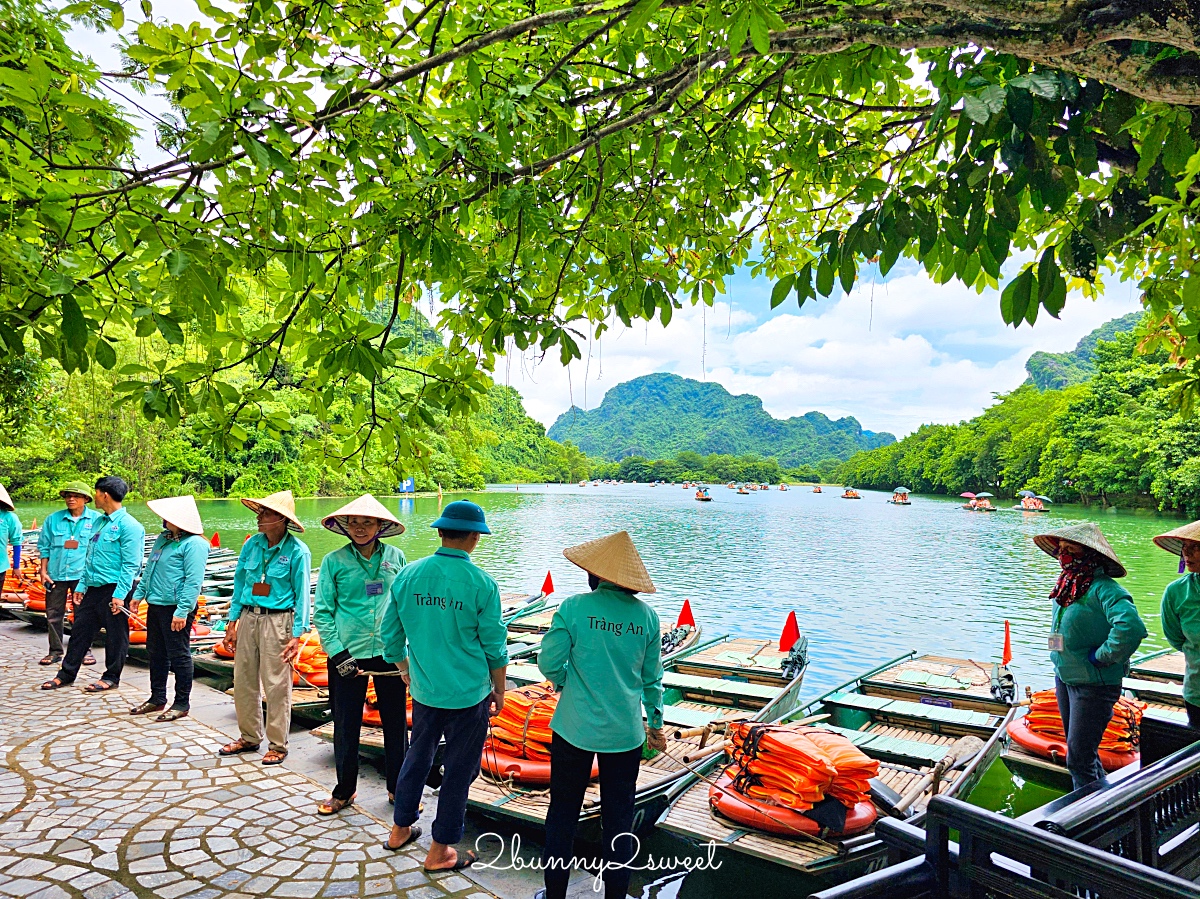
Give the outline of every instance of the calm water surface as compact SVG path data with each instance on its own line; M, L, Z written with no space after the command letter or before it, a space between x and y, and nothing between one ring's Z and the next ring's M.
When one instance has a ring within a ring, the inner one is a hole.
M625 485L589 487L506 487L445 498L470 498L485 507L494 536L483 540L474 560L498 580L503 591L537 591L549 569L560 597L587 589L585 575L562 557L561 548L622 529L630 531L659 590L647 600L672 621L687 598L705 632L777 638L788 612L794 609L811 645L805 695L811 698L877 664L913 649L998 662L1003 647L1003 621L1011 621L1015 672L1019 685L1042 689L1053 684L1046 643L1057 562L1037 549L1029 538L1037 533L1086 519L1097 521L1131 574L1121 582L1131 592L1150 633L1141 650L1165 648L1157 609L1164 586L1177 576L1177 558L1154 547L1149 538L1178 525L1181 520L1150 514L1055 506L1049 514L964 512L957 500L917 497L906 507L886 504L887 494L863 490L861 501L842 500L836 487L814 495L809 487L740 496L724 487L712 488L712 503L696 503L690 488ZM440 509L437 498L385 499L409 530L393 541L412 560L432 552L437 542L430 524ZM1048 800L1052 793L1015 781L998 762L972 798L974 802L1017 815ZM200 501L207 532L218 531L225 546L236 546L255 528L249 511L237 500ZM315 563L345 540L319 527L319 520L345 503L338 499L307 499L297 503ZM708 893L720 877L689 875L686 892ZM25 525L59 506L22 504L18 511ZM128 509L151 530L158 524L143 504L132 504ZM674 880L661 891L670 895L681 886Z

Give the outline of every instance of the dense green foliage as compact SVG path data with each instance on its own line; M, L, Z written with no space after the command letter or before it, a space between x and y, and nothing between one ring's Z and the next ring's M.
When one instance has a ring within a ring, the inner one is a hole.
M496 354L515 349L578 359L586 332L657 317L665 323L682 301L712 303L738 265L776 278L774 304L850 289L868 258L885 272L902 256L918 259L937 280L996 287L1013 250L1032 250L1036 260L1004 289L1000 311L1013 324L1062 309L1069 284L1089 290L1106 264L1140 281L1161 341L1180 363L1184 401L1200 384L1200 281L1195 266L1200 86L1195 13L1186 0L1064 4L1059 0L846 3L842 0L578 0L408 3L404 0L197 3L205 24L163 20L145 0L121 70L102 75L65 45L62 15L120 29L126 11L118 0L80 0L54 12L26 0L0 0L0 360L12 362L34 347L69 373L116 370L112 389L154 420L181 421L228 456L259 440L300 439L326 460L401 469L436 452L446 414L463 418L480 410ZM156 135L168 158L155 163L133 158L128 125L105 98L107 90L158 92L173 104ZM440 296L446 349L414 360L398 328L425 290ZM294 401L274 397L281 371L291 373ZM337 408L344 390L364 398L350 417Z
M681 452L735 456L773 457L784 467L815 464L829 458L847 459L855 452L895 442L893 434L866 432L852 416L833 421L817 411L780 421L764 411L761 399L750 394L733 396L720 384L689 379L672 374L658 373L633 379L609 389L598 407L585 411L574 407L561 415L547 433L556 440L570 440L590 457L614 461L633 455L651 459L668 459Z
M1144 313L1134 312L1106 323L1082 338L1073 350L1065 353L1034 352L1027 361L1025 366L1032 383L1040 389L1059 389L1088 381L1096 372L1093 355L1097 342L1101 340L1112 340L1117 333L1134 330L1144 317Z
M818 464L785 469L776 458L764 458L754 455L735 456L724 454L702 455L696 452L684 451L672 458L651 460L638 456L627 456L619 461L597 462L592 465L591 474L592 478L607 478L641 482L658 481L676 482L691 481L707 484L738 483L820 482L828 480L837 472L840 462L833 458Z
M1181 415L1165 377L1175 370L1166 353L1160 350L1140 357L1135 351L1141 330L1098 343L1094 350L1095 373L1088 382L1061 390L1040 391L1029 383L1006 395L976 419L956 425L927 425L892 446L857 454L839 472L847 482L886 489L902 483L920 492L956 493L986 489L1006 497L1025 487L1056 499L1127 505L1152 505L1164 510L1200 511L1200 421Z

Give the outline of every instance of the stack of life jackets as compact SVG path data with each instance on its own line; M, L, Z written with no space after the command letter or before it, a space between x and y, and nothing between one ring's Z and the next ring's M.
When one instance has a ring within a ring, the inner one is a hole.
M373 677L369 677L363 713L362 722L365 725L378 727L383 725L378 705L378 698ZM406 699L406 713L407 725L411 728L413 709L411 693L408 693Z
M300 638L299 653L294 663L293 684L303 686L328 687L328 657L322 647L316 629L311 629Z
M1126 764L1139 752L1141 722L1145 703L1122 696L1114 705L1114 714L1103 735L1100 745L1101 760L1107 771ZM1009 727L1010 736L1022 745L1040 754L1046 754L1039 751L1043 742L1062 746L1061 755L1065 758L1066 737L1054 690L1046 690L1033 694L1029 713ZM1023 730L1036 735L1034 740L1022 739Z
M868 830L877 818L877 811L870 799L870 779L878 775L879 764L856 748L848 739L834 732L797 725L771 725L742 722L729 724L727 750L732 761L709 791L709 805L717 814L746 827L790 837L828 833L845 836Z
M34 552L34 559L23 555L19 569L9 568L5 574L0 589L0 602L22 602L27 610L45 611L45 589L40 580L39 573L39 563Z
M494 778L519 784L545 786L550 783L550 744L553 736L550 725L559 698L548 681L543 683L506 691L505 704L500 714L492 718L483 754L482 769ZM593 762L591 778L597 778L599 773L598 760Z
M128 617L129 633L129 641L131 645L142 645L146 643L147 635L145 624L148 619L149 605L147 601L141 600L133 611L133 616ZM193 639L199 636L206 636L211 633L211 628L199 622L201 618L200 612L204 610L204 597L200 596L197 615L192 627L191 638Z

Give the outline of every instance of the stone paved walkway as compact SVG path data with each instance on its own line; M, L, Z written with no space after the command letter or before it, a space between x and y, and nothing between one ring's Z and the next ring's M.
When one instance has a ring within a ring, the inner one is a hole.
M493 899L460 874L426 875L420 867L426 850L417 848L391 854L380 845L388 833L383 823L359 810L321 819L312 810L329 793L311 780L280 767L263 767L255 757L219 758L215 751L227 740L219 732L191 718L160 724L126 714L145 696L128 686L106 694L87 695L74 688L42 693L35 687L53 673L37 665L38 649L0 633L0 896L46 899L113 899L131 896L171 899L238 899L250 896L305 897L403 896L407 899Z

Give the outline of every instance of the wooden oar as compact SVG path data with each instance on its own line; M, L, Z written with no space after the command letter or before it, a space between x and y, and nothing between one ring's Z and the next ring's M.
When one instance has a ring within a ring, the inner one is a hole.
M948 772L966 764L984 748L984 741L974 736L963 736L951 745L946 754L929 773L924 776L905 793L898 803L893 807L892 811L901 814L919 798L936 778L940 779Z

